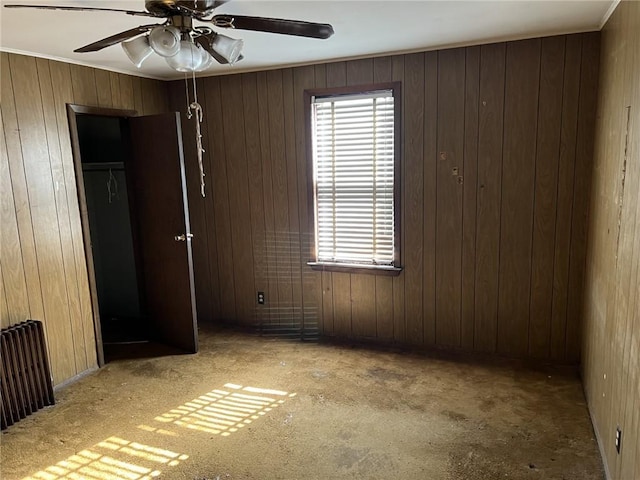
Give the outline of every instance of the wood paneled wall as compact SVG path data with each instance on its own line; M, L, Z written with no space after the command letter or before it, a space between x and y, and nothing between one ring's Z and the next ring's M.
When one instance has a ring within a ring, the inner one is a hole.
M147 114L166 111L168 103L167 87L165 83L74 65L1 52L1 116L2 132L0 136L1 264L0 312L2 328L30 318L44 321L54 384L58 384L96 366L96 350L93 320L66 108L66 103L137 110Z
M583 376L586 394L610 480L640 479L640 3L622 1L603 29L596 140L585 289ZM618 425L622 430L622 448L619 455L615 449L615 432Z
M577 362L580 354L580 321L599 51L599 33L589 33L309 66L202 79L198 81L198 94L205 113L204 132L207 197L199 197L194 147L194 122L183 117L195 252L198 307L201 320L271 325L298 321L317 326L324 335L372 338L422 346L435 345L517 356ZM312 271L307 266L310 237L303 90L391 81L402 81L402 275L394 277ZM171 85L172 108L185 111L184 81ZM265 291L267 305L256 305L256 291Z

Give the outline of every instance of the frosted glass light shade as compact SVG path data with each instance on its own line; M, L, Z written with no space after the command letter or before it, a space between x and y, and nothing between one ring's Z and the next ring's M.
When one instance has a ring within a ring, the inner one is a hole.
M197 71L205 65L207 61L206 56L209 56L204 50L187 39L181 41L179 51L176 55L165 58L168 65L175 70L181 72L190 72Z
M239 39L234 39L221 34L217 34L211 43L212 49L221 56L227 60L229 64L233 64L238 61L243 47L243 40Z
M121 43L123 49L129 58L136 67L140 68L142 64L153 52L149 42L148 38L145 34L144 36L140 36L130 40L125 41Z
M202 63L197 70L198 71L203 71L209 68L215 64L216 63L213 57L207 52L203 49L201 49L201 51L203 55L203 61Z
M170 57L176 55L180 49L180 32L178 28L171 26L159 26L152 29L149 35L149 43L152 49L159 55L165 57Z

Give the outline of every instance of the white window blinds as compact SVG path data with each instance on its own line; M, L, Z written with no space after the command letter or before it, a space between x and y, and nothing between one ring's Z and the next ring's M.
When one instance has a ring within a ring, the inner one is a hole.
M394 99L392 89L362 94L312 98L313 145L316 221L316 261L321 262L380 265L394 265Z

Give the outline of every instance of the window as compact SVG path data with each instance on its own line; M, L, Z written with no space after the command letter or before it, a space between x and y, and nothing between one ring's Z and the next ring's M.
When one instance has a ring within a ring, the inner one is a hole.
M398 223L398 150L399 127L397 123L400 101L398 83L367 89L307 92L310 109L312 171L313 175L313 205L315 236L315 249L311 266L324 269L399 274Z

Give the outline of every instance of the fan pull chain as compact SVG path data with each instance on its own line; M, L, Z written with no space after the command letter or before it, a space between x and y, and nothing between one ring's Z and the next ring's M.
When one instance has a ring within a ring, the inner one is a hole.
M196 141L198 161L200 176L201 195L205 198L205 183L204 178L205 176L203 166L203 154L205 151L202 146L201 123L203 119L203 111L201 106L198 102L194 102L190 104L189 109L194 109L196 113Z
M203 111L202 107L198 102L197 95L197 91L195 79L195 73L193 73L194 102L189 103L189 90L187 77L185 73L185 82L187 105L187 118L190 119L194 116L192 110L195 111L196 119L196 143L197 155L200 177L200 188L202 197L205 198L205 182L204 178L205 176L203 164L203 154L205 151L202 144L201 124L203 120Z

